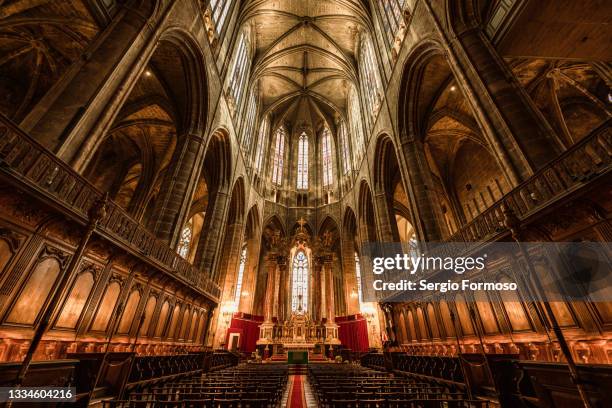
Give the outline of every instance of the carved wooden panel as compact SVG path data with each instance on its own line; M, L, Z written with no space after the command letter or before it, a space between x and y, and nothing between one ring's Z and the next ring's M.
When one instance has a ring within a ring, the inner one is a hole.
M118 299L121 289L119 282L115 281L111 281L107 287L101 302L97 310L91 329L93 331L106 331L109 321Z
M499 333L499 330L496 317L489 301L476 301L476 307L481 319L485 334L494 334Z
M140 332L140 336L146 336L148 333L151 321L157 302L157 298L155 295L151 295L148 299L144 309L145 319L141 328Z
M461 295L457 295L455 299L455 303L457 310L457 317L462 331L464 335L473 335L475 334L472 322L470 316L467 304L464 297Z
M172 313L170 326L166 335L168 339L169 338L175 338L175 331L179 318L180 308L180 304L176 304Z
M118 328L117 333L122 334L128 334L132 325L135 315L137 308L141 298L141 294L139 290L133 290L130 294L126 303Z
M55 326L59 328L75 329L80 317L86 302L90 295L95 282L95 276L91 268L80 273L75 280L60 314Z
M448 305L446 301L442 300L440 302L440 309L442 320L444 324L445 332L447 337L455 337L455 330L452 321L450 317L450 310Z
M154 336L157 337L161 337L167 324L168 314L170 309L170 305L168 301L166 300L163 304L158 318L156 324Z
M435 338L439 338L440 334L433 304L429 303L427 306L427 310L429 325L432 333L432 337Z
M45 304L60 273L62 266L62 254L57 251L47 248L41 255L39 261L32 266L32 271L18 292L17 299L13 303L5 322L26 325L33 325L37 317Z

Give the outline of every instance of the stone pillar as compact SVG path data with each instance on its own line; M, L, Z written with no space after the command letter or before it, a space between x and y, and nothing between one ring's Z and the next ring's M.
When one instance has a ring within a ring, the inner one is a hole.
M325 260L323 268L324 273L324 277L326 281L326 294L327 314L328 322L333 323L335 322L335 295L334 290L333 267L333 256L328 256Z
M408 183L409 191L414 201L416 213L413 220L418 224L414 226L421 240L428 242L441 241L444 230L446 230L440 206L433 187L433 182L427 161L425 155L424 146L422 142L412 135L403 134L401 137L402 143L402 152L405 161L410 183Z
M253 309L256 286L259 259L260 239L252 237L247 242L246 262L245 265L242 286L242 291L249 293L243 297L241 295L238 308L239 312L246 313L253 313Z
M268 323L272 323L273 312L273 308L274 284L276 275L277 265L276 254L269 254L266 260L267 277L266 280L266 288L264 306L264 322Z
M161 28L165 16L151 18L145 14L153 10L140 10L124 4L111 22L83 54L51 89L20 124L22 128L68 163L75 164L76 157L91 156L94 143L87 149L84 145L93 141L92 130L101 121L109 105L115 104L114 111L118 111L148 60L155 46L157 33ZM113 115L108 115L106 120L110 121Z
M335 345L340 344L340 340L338 338L338 326L335 322L335 304L334 293L333 270L333 254L325 255L322 271L322 281L325 281L326 299L326 314L327 320L325 326L326 335L325 338L325 343ZM331 355L331 348L330 353Z
M286 274L287 266L287 262L286 257L282 256L278 256L277 261L278 266L274 282L274 298L272 316L277 318L277 322L281 320L281 315L283 314L282 309L283 306L282 301L284 294L281 288L281 282L283 282L284 278L283 276Z
M375 201L375 205L378 218L379 235L382 242L399 242L399 237L397 234L397 228L393 228L391 223L395 223L396 221L391 215L389 205L392 205L387 198L387 196L384 191L382 192L377 192L374 199Z
M495 49L477 21L467 21L455 24L450 33L443 26L430 5L430 0L424 3L431 14L437 29L441 35L457 80L467 94L467 99L472 105L476 119L484 129L484 133L502 168L511 183L515 185L526 179L562 151L562 146L560 141L505 62Z
M344 287L347 310L347 315L353 315L360 312L360 304L358 294L358 286L356 274L355 254L354 241L354 237L346 237L341 241L342 263L345 283Z
M228 291L236 288L238 275L239 271L241 254L243 246L244 224L241 222L237 222L226 227L226 234L222 262L219 269L221 274L220 279L226 282L226 287ZM233 299L234 293L232 292L230 298Z
M268 344L272 343L274 325L272 321L274 288L274 285L277 267L277 259L275 254L268 254L265 263L267 273L264 306L264 321L260 326L260 335L257 344ZM268 357L265 353L263 357Z
M188 134L179 137L178 144L160 189L153 215L154 224L153 231L159 239L166 241L173 247L177 244L180 233L186 221L192 198L203 163L205 144L201 135Z
M223 191L217 191L211 199L213 204L208 205L202 229L207 234L202 234L199 240L194 264L206 275L212 278L214 270L215 261L223 240L221 238L224 229L225 215L229 200L229 195Z
M498 143L492 145L492 149L503 149L503 155L499 152L498 157L507 156L508 162L501 165L511 166L520 180L524 180L554 157L561 153L563 147L544 117L522 88L505 62L490 43L483 31L478 28L461 32L450 44L456 51L457 62L464 67L466 78L475 88L474 103L477 113L486 117L491 121L495 139Z
M319 256L315 258L315 276L316 276L319 288L319 297L318 312L320 321L327 318L327 309L326 302L327 298L326 291L326 285L324 272L323 268L324 264L323 258Z

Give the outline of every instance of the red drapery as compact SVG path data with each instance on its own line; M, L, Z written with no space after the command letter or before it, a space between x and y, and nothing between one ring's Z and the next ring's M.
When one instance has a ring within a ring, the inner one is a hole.
M226 339L226 344L228 344L230 333L240 333L239 349L240 351L249 353L255 351L256 347L256 343L259 337L259 327L263 321L263 316L258 316L242 313L236 313L232 318Z
M338 330L339 339L343 346L352 350L362 352L368 351L369 347L367 323L365 319L361 315L357 314L357 315L338 317L334 318L339 327Z

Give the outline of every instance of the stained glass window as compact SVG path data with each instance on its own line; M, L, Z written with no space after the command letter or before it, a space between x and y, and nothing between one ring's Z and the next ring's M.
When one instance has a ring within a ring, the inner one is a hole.
M343 173L344 175L348 174L351 169L350 144L349 144L348 135L345 122L341 121L339 128L339 138L341 146L342 156Z
M323 185L324 187L332 185L333 172L332 174L332 163L331 140L330 130L326 127L323 131L321 145L322 153L322 159Z
M388 43L393 44L395 36L398 30L403 17L402 16L402 12L406 0L381 0L381 6L380 11Z
M257 112L257 105L256 90L251 89L247 103L244 121L242 129L242 145L244 150L249 151L250 147L251 147L254 130L255 121Z
M234 112L236 112L239 106L245 84L246 84L251 62L249 55L249 49L247 37L244 31L239 36L237 49L234 58L232 67L228 75L229 81L227 91L229 96L233 99L233 103L235 107Z
M263 158L264 154L263 154L265 143L268 138L269 128L270 126L268 117L266 116L263 120L261 124L257 143L257 147L254 162L254 167L256 172L259 173L261 172L263 163Z
M232 0L210 0L210 5L212 13L212 17L215 24L215 28L218 34L222 29L228 14Z
M308 276L309 274L308 259L304 251L300 250L295 256L293 261L292 284L292 311L300 311L304 312L307 311L308 297Z
M361 112L359 99L355 88L351 88L349 95L349 120L351 132L353 139L353 157L355 161L356 166L361 159L361 155L365 149L365 141L364 137Z
M248 247L244 246L241 253L238 275L236 282L236 288L234 298L234 303L237 311L239 306L241 291L244 272L247 256L247 248Z
M297 189L308 189L308 136L304 132L299 136L298 153L297 183Z
M272 182L277 185L281 185L282 183L284 160L285 132L284 127L280 127L276 132L275 142L275 146L273 159L273 163Z
M363 111L369 113L364 115L368 128L371 128L380 107L382 92L382 84L371 40L367 35L362 41L360 49L359 63L360 81L365 105Z
M181 233L177 247L177 253L183 258L187 259L190 249L193 233L193 219L190 219L181 232Z

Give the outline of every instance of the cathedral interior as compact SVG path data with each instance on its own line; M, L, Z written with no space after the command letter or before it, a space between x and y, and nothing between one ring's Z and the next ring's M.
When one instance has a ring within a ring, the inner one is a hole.
M72 391L70 402L46 402L47 406L143 407L352 407L604 407L612 382L612 129L612 2L593 0L0 0L0 387L63 387ZM390 295L365 296L370 265L363 253L371 243L395 243L411 251L427 253L430 243L478 244L479 250L510 242L514 252L499 254L485 267L488 280L518 279L537 293L538 277L552 272L556 264L528 243L597 245L605 269L603 296L536 298L520 289L513 298L497 291L478 298L464 292L426 293L406 300ZM18 407L42 402L13 400Z

